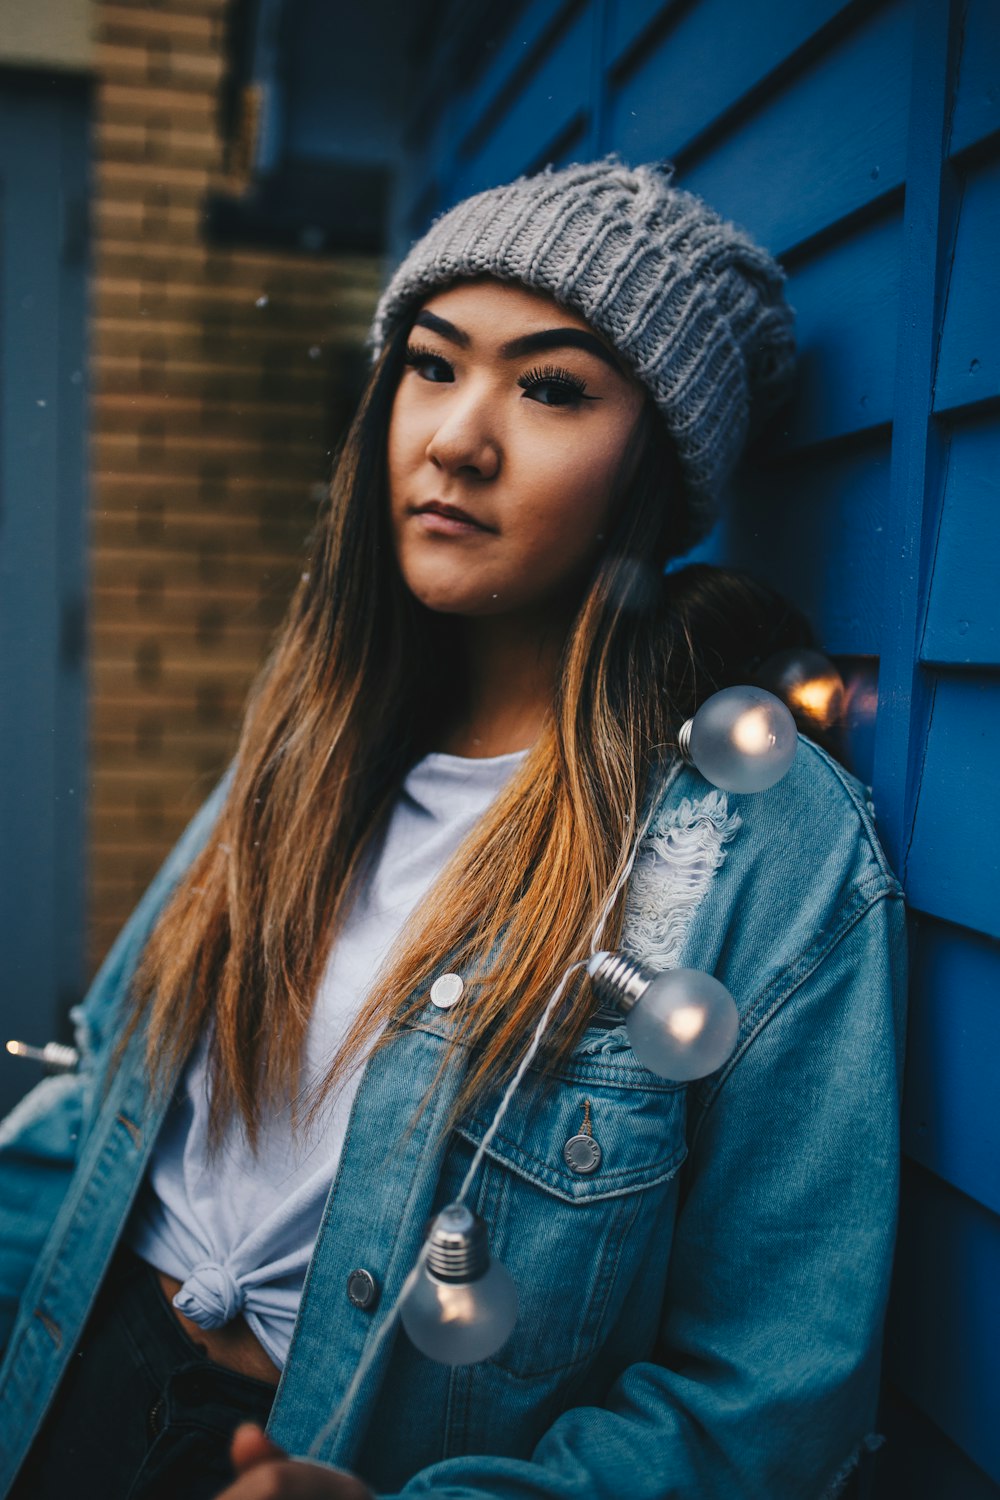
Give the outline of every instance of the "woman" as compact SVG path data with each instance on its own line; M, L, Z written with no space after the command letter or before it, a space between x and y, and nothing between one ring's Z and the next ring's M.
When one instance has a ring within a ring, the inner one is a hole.
M748 427L785 393L793 348L780 270L765 253L654 167L630 169L611 157L511 183L458 205L414 245L382 296L371 337L376 366L334 474L331 506L275 649L251 697L236 760L172 853L107 959L79 1013L81 1072L39 1086L4 1127L0 1301L13 1325L1 1378L5 1485L17 1496L310 1495L809 1497L838 1494L870 1436L894 1228L904 949L900 892L880 850L863 789L807 739L786 778L768 793L727 798L678 757L678 727L704 697L795 639L795 621L750 581L698 568L663 579L662 565L703 535ZM515 1332L491 1359L454 1368L422 1356L402 1333L379 1340L435 1210L453 1199L558 979L599 938L659 968L689 966L717 974L737 1000L741 1033L729 1062L685 1089L643 1068L578 971L488 1150L470 1197L519 1292Z

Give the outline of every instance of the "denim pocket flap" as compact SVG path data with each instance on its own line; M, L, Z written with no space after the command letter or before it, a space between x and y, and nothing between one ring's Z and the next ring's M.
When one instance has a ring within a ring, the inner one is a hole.
M566 1063L545 1075L530 1068L515 1093L484 1154L494 1162L567 1202L593 1201L653 1187L675 1175L687 1153L685 1134L686 1086L661 1080L639 1064L628 1044L623 1025L607 1031L590 1027ZM482 1106L458 1122L456 1130L475 1147L483 1141L503 1092L499 1088ZM595 1143L591 1149L567 1149L567 1143L584 1134Z

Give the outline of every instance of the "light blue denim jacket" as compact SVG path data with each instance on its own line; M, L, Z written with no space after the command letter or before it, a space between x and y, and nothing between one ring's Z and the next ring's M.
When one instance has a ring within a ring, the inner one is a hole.
M490 1147L470 1194L519 1290L520 1318L498 1355L477 1365L449 1368L421 1356L398 1327L375 1358L321 1460L357 1471L380 1496L590 1500L817 1500L838 1493L864 1445L873 1446L880 1343L896 1224L899 1087L905 1025L905 928L900 889L879 846L864 788L804 738L791 772L768 793L727 797L681 766L669 776L629 887L626 944L658 966L688 965L715 973L734 994L742 1019L736 1051L718 1072L685 1088L654 1076L634 1059L623 1026L592 1026L546 1092L530 1070ZM6 1493L68 1362L136 1194L163 1116L148 1095L139 1035L100 1102L121 996L164 899L211 831L228 775L192 821L117 940L76 1015L83 1060L79 1073L43 1080L0 1128L0 1492ZM427 1003L415 1022L367 1065L354 1105L342 1158L326 1206L268 1431L289 1452L304 1454L343 1394L418 1253L429 1214L454 1195L497 1101L485 1100L436 1151L433 1144L460 1082L457 1065L411 1135L405 1129L435 1070L454 1016ZM562 1146L582 1128L586 1100L602 1161L589 1176L570 1170ZM346 1295L349 1273L365 1267L382 1290L374 1310L356 1308Z

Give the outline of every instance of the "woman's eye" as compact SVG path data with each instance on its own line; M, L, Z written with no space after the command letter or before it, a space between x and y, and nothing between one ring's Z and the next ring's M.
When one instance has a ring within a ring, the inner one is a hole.
M407 348L405 360L406 365L416 368L430 383L443 383L453 379L454 373L452 366L444 357L429 350L411 346Z
M546 366L530 370L518 378L518 383L528 395L544 404L556 406L574 405L584 399L596 399L585 395L586 384L581 378L560 367Z

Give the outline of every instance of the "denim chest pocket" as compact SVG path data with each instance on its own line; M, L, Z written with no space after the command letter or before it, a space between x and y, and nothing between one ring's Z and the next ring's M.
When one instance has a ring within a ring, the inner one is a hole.
M641 1260L655 1242L670 1244L662 1232L665 1205L674 1203L675 1177L685 1158L685 1086L664 1081L640 1065L632 1053L624 1026L589 1029L567 1062L545 1075L529 1069L488 1147L470 1192L470 1203L487 1223L492 1254L506 1265L518 1289L519 1317L512 1335L488 1364L521 1381L573 1369L590 1358L617 1319ZM442 1180L442 1198L455 1189L490 1125L501 1091L457 1124Z

